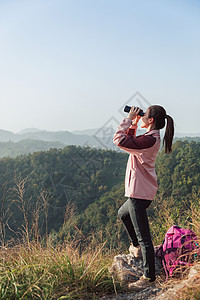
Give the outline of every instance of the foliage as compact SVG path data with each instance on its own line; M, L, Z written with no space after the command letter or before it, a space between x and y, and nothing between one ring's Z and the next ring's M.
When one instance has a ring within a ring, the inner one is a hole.
M36 152L37 151L46 151L51 149L52 148L64 148L65 145L59 142L55 142L39 140L30 139L26 139L16 142L11 141L5 142L0 142L0 156L1 158L6 157L15 157L19 155L27 154Z
M74 146L69 146L61 150L53 149L46 152L38 152L24 156L20 156L16 158L4 158L0 160L0 185L2 186L6 184L9 194L6 199L7 207L5 204L5 210L9 205L10 209L10 218L6 225L6 235L14 236L12 232L17 232L24 219L24 215L16 200L16 182L20 183L20 179L26 179L23 197L24 206L29 224L32 228L31 221L34 217L33 212L37 211L38 205L44 208L40 211L40 215L38 221L41 233L44 234L46 230L46 223L44 205L42 205L42 193L48 194L48 199L46 199L48 203L48 232L54 229L57 232L63 223L66 206L70 203L74 203L78 214L82 214L90 204L96 202L106 192L112 189L113 186L123 181L125 166L127 155L113 151L98 150L87 147L83 148ZM2 189L0 196L3 200L3 195L4 191Z
M113 293L116 288L119 290L121 289L119 284L114 282L112 277L109 272L109 268L111 264L112 257L109 253L103 254L104 243L96 245L95 250L88 249L80 254L78 249L75 245L67 244L67 243L53 247L51 246L45 247L38 243L24 244L26 243L9 248L1 248L0 252L1 256L0 263L0 298L3 299L88 299L94 299L105 293Z
M32 237L38 230L41 236L53 232L63 239L73 237L76 233L77 227L85 237L92 232L102 232L102 242L107 241L111 247L122 249L127 246L127 238L121 223L117 217L117 210L126 199L124 195L124 180L126 164L128 156L124 153L108 150L93 149L88 147L67 146L63 150L52 149L46 152L39 152L15 158L4 158L0 160L0 167L1 173L0 182L2 189L0 193L2 201L1 214L5 224L0 227L4 229L6 238L15 237L18 231L18 238L23 227L32 228ZM149 213L152 231L157 243L160 239L157 233L162 228L162 235L172 223L183 224L191 219L191 208L198 197L200 184L200 144L195 142L177 141L173 146L173 153L167 156L163 151L159 153L156 162L156 169L159 187L158 193L149 209ZM62 226L65 218L66 208L72 204L76 217L76 221L69 231ZM21 179L25 179L21 204L16 201L16 189ZM168 214L166 223L164 217L160 216L164 211ZM6 186L6 192L2 187Z
M169 156L163 152L159 153L156 163L156 169L158 178L159 192L166 196L173 196L178 202L179 200L183 201L184 198L193 193L198 193L200 189L200 143L194 142L195 141L187 142L177 141L173 146L173 151Z
M77 147L69 146L61 150L52 149L47 152L40 152L15 158L4 158L0 160L1 175L0 180L1 188L0 225L2 245L0 249L0 299L94 299L104 294L113 293L122 289L108 271L115 254L128 249L128 240L122 224L117 217L117 210L126 199L124 195L124 179L127 155L119 152ZM148 211L152 236L155 246L161 243L168 228L174 224L193 229L198 236L200 229L200 193L199 189L200 153L200 143L176 141L172 154L167 155L160 151L156 163L156 168L158 176L159 190ZM185 299L190 299L186 296L192 291L186 291ZM200 292L196 289L194 298Z

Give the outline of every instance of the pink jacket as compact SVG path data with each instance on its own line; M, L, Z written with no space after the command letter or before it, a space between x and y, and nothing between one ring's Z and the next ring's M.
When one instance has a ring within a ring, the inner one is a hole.
M153 200L156 193L158 187L157 182L157 177L155 171L155 163L156 157L160 147L160 134L159 130L152 130L142 135L136 137L137 126L132 125L132 120L128 118L125 118L118 127L113 139L113 142L120 148L130 153L127 165L125 179L125 196L128 197L149 200Z

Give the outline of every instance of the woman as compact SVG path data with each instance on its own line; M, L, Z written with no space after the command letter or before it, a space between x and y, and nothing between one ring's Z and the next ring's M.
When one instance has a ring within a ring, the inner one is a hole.
M121 207L118 212L118 214L124 225L131 241L133 249L136 254L141 250L143 260L144 274L138 281L129 285L129 287L135 290L140 290L145 288L150 284L155 281L155 263L154 250L151 238L148 220L146 210L149 206L155 195L158 187L157 184L157 179L155 171L155 162L157 154L160 148L160 129L165 128L165 122L167 119L167 124L163 141L166 153L170 153L172 150L172 143L174 132L174 124L173 120L166 112L164 108L158 105L153 105L148 108L143 117L138 116L140 109L135 107L131 108L128 118L125 118L118 127L113 139L114 143L120 148L130 153L127 164L125 180L125 196L129 198ZM141 127L146 129L146 133L136 137L137 124L141 118Z

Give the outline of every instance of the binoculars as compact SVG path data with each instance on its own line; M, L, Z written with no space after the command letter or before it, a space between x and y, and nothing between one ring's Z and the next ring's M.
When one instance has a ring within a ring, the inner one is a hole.
M130 113L129 112L131 108L131 106L127 106L127 104L124 109L124 112ZM142 115L143 117L145 113L144 112L141 108L138 114L138 115L142 117ZM139 108L137 107L136 107L137 109Z

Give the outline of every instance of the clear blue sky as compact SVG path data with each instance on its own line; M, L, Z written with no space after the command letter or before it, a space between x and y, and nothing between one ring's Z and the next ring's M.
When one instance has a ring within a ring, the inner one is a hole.
M137 0L0 0L0 95L1 111L0 128L16 132L24 128L33 127L50 130L74 130L100 127L113 116L120 121L122 117L118 112L119 108L138 90L151 104L159 104L165 107L168 113L174 117L177 132L193 133L200 133L200 0L194 0Z

